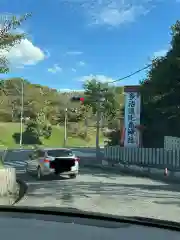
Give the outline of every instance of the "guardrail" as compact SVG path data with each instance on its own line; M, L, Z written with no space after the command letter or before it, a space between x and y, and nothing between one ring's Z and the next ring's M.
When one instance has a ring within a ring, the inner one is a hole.
M144 167L162 169L167 168L172 171L179 171L180 169L180 151L179 149L173 150L166 150L162 148L124 148L117 146L110 146L105 148L104 152L105 158L109 165L114 165L120 163L122 164L133 165Z

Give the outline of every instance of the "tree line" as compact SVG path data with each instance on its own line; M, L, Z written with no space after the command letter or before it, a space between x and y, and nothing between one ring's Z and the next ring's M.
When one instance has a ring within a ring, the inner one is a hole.
M143 135L143 141L145 147L164 147L164 136L171 136L180 137L180 21L177 21L171 28L171 34L172 38L170 43L170 47L165 56L159 57L152 60L152 64L146 78L141 82L140 87L141 87L142 103L141 122L145 127Z
M84 85L84 91L78 92L61 92L43 85L33 84L26 80L21 78L13 78L11 79L1 80L0 95L0 122L20 122L22 107L21 109L22 101L21 97L22 85L24 90L23 105L23 122L26 126L25 136L28 136L29 142L37 141L42 136L49 138L51 135L52 125L57 125L64 126L65 114L67 114L69 134L73 136L77 135L85 139L89 137L86 134L86 127L95 127L96 125L97 102L100 97L99 92L100 88L104 90L103 95L103 100L100 106L101 118L101 125L102 129L109 128L114 129L119 127L119 123L120 107L119 100L123 101L123 88L114 88L109 86L108 84L100 83L94 79L87 81ZM74 102L70 99L74 96L80 96L85 98L84 105L79 102ZM77 128L77 123L82 123L82 128ZM19 138L19 134L16 134L15 138ZM67 108L67 113L65 111Z

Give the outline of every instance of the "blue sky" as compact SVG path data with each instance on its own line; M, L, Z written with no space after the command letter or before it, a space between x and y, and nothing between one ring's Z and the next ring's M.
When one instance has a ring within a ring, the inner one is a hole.
M11 73L5 77L23 77L34 83L38 83L59 89L81 89L83 81L89 76L95 75L100 81L109 81L123 77L145 66L154 55L159 55L163 54L168 50L171 37L170 34L170 27L176 20L180 19L180 2L175 0L161 0L157 1L147 0L63 0L46 0L42 1L28 0L0 0L1 10L1 22L9 15L20 15L28 12L32 12L32 16L21 26L21 30L27 32L27 38L19 45L8 53L5 53L9 60L11 65ZM145 76L146 72L142 72L118 84L125 85L136 84Z

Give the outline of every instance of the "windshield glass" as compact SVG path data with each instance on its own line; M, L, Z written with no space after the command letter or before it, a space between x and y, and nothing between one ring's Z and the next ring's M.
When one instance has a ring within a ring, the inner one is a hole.
M7 206L19 194L15 179L20 179L29 187L26 196L15 205L38 207L50 206L74 208L85 211L131 216L151 217L174 221L180 221L180 65L180 0L150 0L47 0L43 1L17 0L0 1L1 10L0 24L0 179L7 179L0 183L0 193L8 195ZM0 204L5 205L7 198L1 197ZM46 153L51 156L63 158L50 160ZM17 175L12 177L11 172Z
M64 150L50 150L48 151L47 152L48 156L57 157L68 157L73 156L73 155L72 151Z

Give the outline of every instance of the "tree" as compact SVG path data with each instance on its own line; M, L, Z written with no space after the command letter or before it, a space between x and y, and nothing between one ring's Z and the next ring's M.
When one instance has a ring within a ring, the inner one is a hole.
M23 144L41 144L40 138L41 134L41 127L39 123L37 123L39 122L35 120L31 120L27 122L25 132L24 130L23 137Z
M42 109L41 112L38 113L35 121L37 123L36 127L38 131L38 136L41 137L41 136L47 138L45 139L49 139L51 135L52 131L52 128L49 122L46 118L46 115L44 111L43 110L45 109Z
M14 16L10 19L1 23L0 38L0 48L1 52L0 59L0 73L5 73L9 72L8 61L4 54L2 54L2 50L7 51L9 51L12 47L21 42L21 41L25 36L25 34L15 33L12 32L12 30L14 30L19 27L22 23L24 21L29 17L30 17L31 14L26 14L18 18Z
M146 130L144 133L144 143L148 146L154 146L163 147L163 142L164 136L175 136L180 137L180 128L179 124L180 112L180 99L179 95L180 91L180 74L179 76L180 68L180 21L177 21L171 28L172 41L171 42L171 48L164 57L157 58L152 61L152 66L148 73L147 78L141 84L141 93L143 101L142 108L142 124L146 125Z
M40 121L42 120L41 117L43 116L40 116L36 119L28 120L26 123L26 127L24 132L23 135L23 144L41 144L41 137L48 139L51 137L52 132L52 128L50 124L49 124L45 121Z
M123 114L124 100L124 88L122 87L117 87L111 86L110 87L108 83L101 83L96 80L97 79L93 79L86 82L85 82L84 86L85 92L84 91L85 96L85 100L84 102L85 106L90 106L93 114L97 114L97 105L101 98L105 100L100 104L100 110L102 114L101 117L105 120L102 127L106 127L106 130L110 129L107 135L106 133L106 137L110 140L108 140L108 145L117 145L119 144L120 136L120 130L122 121L121 120Z
M120 145L120 137L121 133L119 129L118 130L112 131L111 130L108 134L107 132L108 142L107 144L109 145L107 146Z
M43 126L43 136L47 139L49 139L50 138L52 133L52 129L51 125L47 125L47 124Z
M85 91L84 93L85 97L84 104L86 106L90 106L92 109L93 114L97 114L98 102L100 102L101 113L102 111L104 117L108 119L112 119L116 114L116 111L118 107L118 103L117 103L115 98L114 87L110 87L108 83L102 83L96 80L97 79L93 79L85 82L85 83L83 86Z

